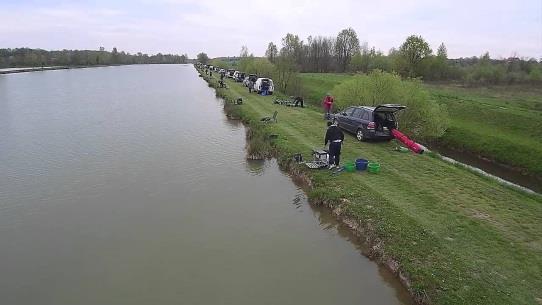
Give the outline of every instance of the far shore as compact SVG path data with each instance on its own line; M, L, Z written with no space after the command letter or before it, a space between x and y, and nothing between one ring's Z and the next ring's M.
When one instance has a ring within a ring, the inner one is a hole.
M105 67L114 66L133 65L137 64L109 64L107 65L93 65L71 66L54 66L32 67L18 67L4 68L0 68L0 74L8 74L19 73L30 72L47 71L54 70L75 69L86 68Z

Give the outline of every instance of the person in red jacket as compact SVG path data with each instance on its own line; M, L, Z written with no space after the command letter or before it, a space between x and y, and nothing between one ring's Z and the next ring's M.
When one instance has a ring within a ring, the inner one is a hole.
M323 105L325 113L324 114L324 118L329 120L331 116L332 107L333 107L334 100L330 93L327 93L323 101Z

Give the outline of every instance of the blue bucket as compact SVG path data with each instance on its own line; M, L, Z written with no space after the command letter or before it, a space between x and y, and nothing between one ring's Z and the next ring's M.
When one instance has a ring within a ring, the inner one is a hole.
M364 159L357 159L355 163L356 167L356 169L362 171L367 169L367 164L368 166L369 161Z

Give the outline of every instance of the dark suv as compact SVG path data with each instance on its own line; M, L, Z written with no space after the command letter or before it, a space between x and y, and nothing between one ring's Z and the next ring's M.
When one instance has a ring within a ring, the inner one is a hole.
M338 122L338 126L347 131L356 134L356 137L360 142L368 139L382 139L389 140L393 138L393 136L390 131L393 128L397 128L397 121L395 115L396 112L404 109L407 107L397 104L385 104L374 107L364 106L355 106L349 107L339 113L335 114L335 118Z

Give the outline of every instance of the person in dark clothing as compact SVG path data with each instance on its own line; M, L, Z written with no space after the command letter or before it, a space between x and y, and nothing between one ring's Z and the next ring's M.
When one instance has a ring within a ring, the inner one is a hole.
M294 100L295 104L294 102L294 107L298 107L299 106L303 108L304 108L304 101L302 97L301 96L297 96L297 98L296 96Z
M268 95L269 87L270 89L270 84L268 80L264 79L261 82L261 84L260 89L263 95Z
M342 143L344 140L344 134L335 121L331 122L328 122L328 128L326 132L325 139L325 145L329 144L329 168L331 169L339 166L340 156Z
M257 78L253 76L249 76L249 82L248 87L249 93L251 93L254 87L255 81L256 83Z

